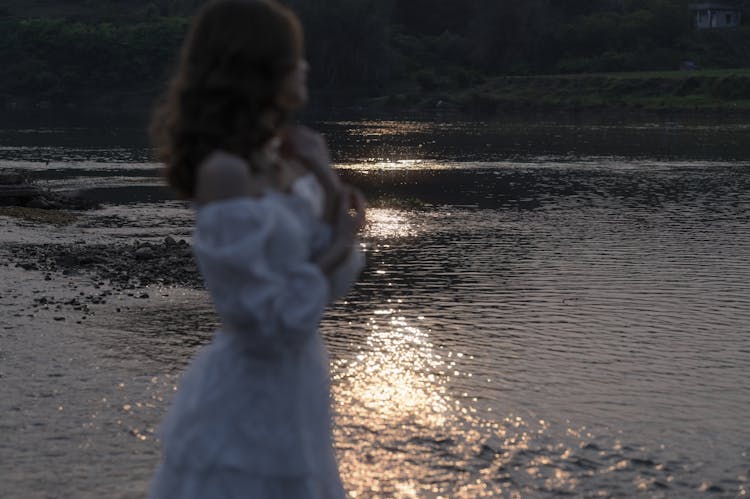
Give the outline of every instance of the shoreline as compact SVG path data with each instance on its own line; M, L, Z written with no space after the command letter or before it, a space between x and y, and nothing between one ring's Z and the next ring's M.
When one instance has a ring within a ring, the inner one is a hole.
M379 103L369 104L363 105L353 104L347 107L328 108L323 111L321 106L298 115L293 122L314 125L322 123L349 122L458 123L462 122L489 123L538 123L568 125L614 124L623 126L659 123L669 124L677 122L699 125L720 123L725 124L742 124L750 122L750 109L666 109L647 109L581 106L514 105L490 113L462 111L448 108L436 108L423 105L406 112L402 109L391 110ZM132 110L119 114L106 109L93 108L72 113L53 109L35 110L29 112L5 113L0 119L0 130L13 130L18 128L61 129L78 128L85 129L95 127L107 130L142 130L144 148L147 143L147 129L150 110Z
M323 121L334 119L375 119L385 117L398 120L441 119L492 120L515 116L529 118L544 116L591 118L615 115L621 119L637 121L668 117L683 119L750 119L750 69L715 70L504 76L486 78L471 85L430 89L395 87L380 95L367 95L354 89L347 92L311 91L311 104L300 114L301 118ZM111 123L137 123L145 128L158 97L153 90L90 96L73 101L38 101L28 96L1 96L0 107L5 111L0 119L0 126L9 126L18 121L72 123L104 120Z

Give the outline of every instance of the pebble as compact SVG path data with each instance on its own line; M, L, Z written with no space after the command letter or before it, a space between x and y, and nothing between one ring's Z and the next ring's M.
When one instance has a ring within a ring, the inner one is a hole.
M70 244L18 244L10 248L8 260L3 265L11 264L29 270L42 271L44 281L58 280L63 275L83 275L92 278L91 288L99 290L93 293L71 289L68 295L58 298L42 295L46 290L33 290L33 294L40 294L33 301L34 310L64 310L89 312L88 305L106 303L105 297L115 296L121 293L141 299L148 299L151 295L143 289L149 285L186 287L195 289L202 288L202 281L195 263L190 244L185 240L169 236L156 242L143 241L132 243L86 244L82 241ZM66 320L62 317L54 318L58 321Z

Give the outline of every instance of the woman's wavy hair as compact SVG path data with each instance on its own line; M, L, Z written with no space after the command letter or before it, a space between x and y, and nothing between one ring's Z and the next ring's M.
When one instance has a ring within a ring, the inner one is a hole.
M246 159L273 136L286 118L284 111L277 106L276 99L284 78L303 56L303 35L299 20L291 11L272 0L215 0L204 6L198 13L183 44L176 71L162 99L156 108L151 122L150 133L157 159L165 164L167 181L185 198L194 197L196 168L208 154L218 149L235 154ZM277 117L275 122L267 123L269 115Z

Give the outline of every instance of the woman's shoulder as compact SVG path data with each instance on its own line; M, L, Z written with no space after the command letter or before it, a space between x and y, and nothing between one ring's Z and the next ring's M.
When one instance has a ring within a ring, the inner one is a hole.
M263 186L257 177L253 175L247 162L239 156L221 150L210 153L197 168L196 177L195 202L199 205L204 205L214 202L235 198L258 197L263 196Z

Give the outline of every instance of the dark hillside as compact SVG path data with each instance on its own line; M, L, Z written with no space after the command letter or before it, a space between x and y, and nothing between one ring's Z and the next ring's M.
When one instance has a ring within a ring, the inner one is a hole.
M0 7L0 16L27 18L49 17L66 19L70 21L83 21L87 22L104 21L124 21L143 20L148 17L161 16L176 16L189 15L197 6L202 4L204 0L5 0Z
M585 75L594 73L665 72L677 70L687 60L698 71L750 68L750 27L742 26L725 29L694 29L686 0L408 0L284 0L302 16L308 39L307 53L312 65L311 84L318 99L345 105L364 105L388 97L402 109L431 102L484 102L488 94L493 102L550 100L548 94L533 95L534 89L548 89L549 79L525 89L506 77L534 78L540 75ZM4 0L0 14L0 108L52 107L57 108L147 108L162 87L191 15L203 0ZM627 89L638 85L616 84L592 95L561 92L561 101L598 103L607 106L629 101ZM730 88L736 76L723 80L719 108L732 103L725 98L747 101L750 97L745 84ZM702 92L699 99L683 100L690 92L681 88L669 93L679 99L652 99L668 107L679 100L711 107L713 91ZM596 90L590 77L580 91ZM750 19L750 2L739 2L745 9L745 19ZM717 88L711 79L694 88ZM555 88L572 87L563 80ZM651 100L639 97L646 107Z

